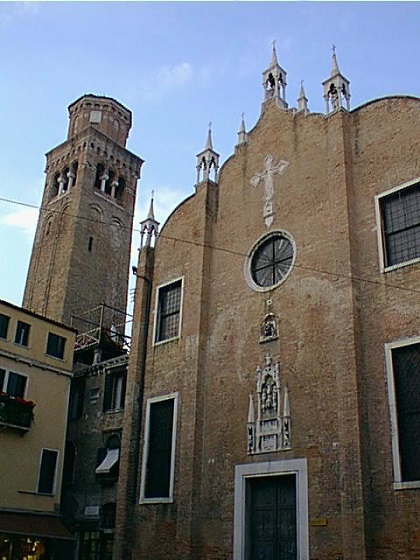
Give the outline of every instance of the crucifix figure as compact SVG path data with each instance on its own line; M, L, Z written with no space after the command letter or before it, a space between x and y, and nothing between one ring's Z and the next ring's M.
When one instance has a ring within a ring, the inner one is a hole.
M267 155L264 160L264 170L260 173L255 174L251 179L252 186L257 187L261 180L265 181L264 182L265 193L264 197L266 201L270 200L273 196L274 192L274 182L273 177L275 173L282 174L290 163L281 159L277 165L273 165L274 156Z
M273 165L274 159L272 155L267 155L264 160L264 167L263 171L254 175L251 179L252 186L257 187L262 180L264 183L264 194L263 215L266 226L269 227L273 220L273 215L274 213L272 200L274 192L274 174L282 174L290 163L281 159L277 165Z

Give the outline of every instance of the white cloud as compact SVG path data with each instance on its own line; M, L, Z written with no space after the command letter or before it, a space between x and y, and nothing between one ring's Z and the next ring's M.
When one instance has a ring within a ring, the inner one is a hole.
M193 81L194 74L194 70L192 65L188 62L184 62L173 66L165 65L158 69L156 73L148 78L146 78L140 82L139 86L135 88L135 91L131 92L130 97L140 97L144 99L152 99L156 100L161 98L175 90L183 88Z
M32 243L34 236L38 218L38 210L34 208L23 208L0 217L0 224L14 228L16 228L24 234L28 242Z
M35 15L39 13L40 7L40 3L35 1L28 1L26 2L5 2L0 4L2 9L2 13L0 13L0 27L6 27L12 25L16 19L29 16L30 17Z

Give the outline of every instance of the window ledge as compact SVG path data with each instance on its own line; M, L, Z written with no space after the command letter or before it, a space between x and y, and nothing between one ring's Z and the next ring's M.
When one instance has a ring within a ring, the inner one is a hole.
M382 271L384 273L392 272L392 271L412 265L418 263L420 263L420 257L413 259L399 263L398 263L394 265L384 267Z
M139 502L141 504L155 504L170 503L174 503L174 499L173 497L169 497L165 498L163 497L161 498L141 498Z
M409 482L394 482L393 485L393 489L396 490L420 489L420 481L411 481Z

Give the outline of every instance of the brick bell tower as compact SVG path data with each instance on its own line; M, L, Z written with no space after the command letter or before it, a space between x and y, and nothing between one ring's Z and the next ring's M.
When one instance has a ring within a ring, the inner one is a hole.
M125 311L127 300L131 238L137 183L143 161L125 148L132 120L131 112L114 99L90 94L81 97L69 106L69 126L67 140L47 153L46 178L42 202L23 299L23 307L69 325L73 316L80 316L104 303L111 311L101 318L102 324L109 328L119 322L111 309Z

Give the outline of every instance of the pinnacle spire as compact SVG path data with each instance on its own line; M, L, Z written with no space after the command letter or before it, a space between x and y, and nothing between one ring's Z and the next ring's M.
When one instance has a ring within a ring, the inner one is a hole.
M244 117L244 113L242 113L241 123L240 128L238 132L238 141L237 145L240 145L246 142L247 140L247 135L246 130Z
M307 99L303 83L305 82L302 78L299 96L297 102L298 100L298 111L303 111L308 112L308 104L307 106L308 99Z
M276 40L273 40L272 45L272 54L271 59L270 68L273 67L277 66L278 64L277 54L275 44L276 44Z
M149 211L147 217L148 220L155 220L154 213L154 192L152 189L150 204Z
M270 65L263 73L264 102L274 99L280 108L287 109L286 94L286 71L278 64L277 54L275 45L276 41L273 41Z
M333 43L332 48L332 53L333 51L332 58L332 64L331 77L333 77L341 73L340 72L338 65L336 53L336 47Z
M153 238L157 238L159 230L159 222L157 222L154 216L154 191L152 191L150 205L148 213L147 218L140 223L141 247L144 245L149 247L152 246L152 242Z
M217 182L219 165L219 154L214 151L213 146L211 132L211 127L212 123L210 121L209 126L208 133L205 145L204 150L197 155L197 161L196 165L197 173L197 185L200 181L200 176L202 175L201 181L206 181L210 180L210 175L212 168L214 172L214 182Z
M348 111L350 110L350 83L339 70L336 53L336 46L332 45L332 67L330 77L323 82L324 97L326 104L326 114L344 108Z
M211 133L211 128L212 124L210 121L208 127L209 127L208 132L206 143L204 149L205 150L213 150L213 147Z

